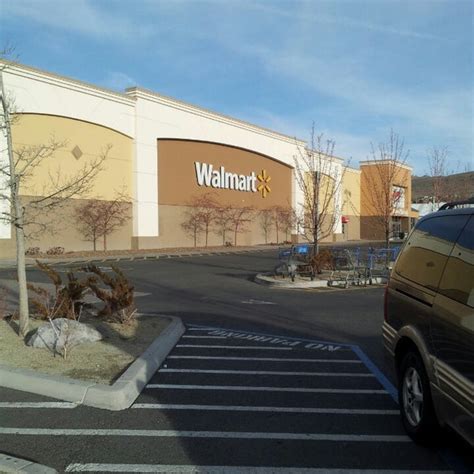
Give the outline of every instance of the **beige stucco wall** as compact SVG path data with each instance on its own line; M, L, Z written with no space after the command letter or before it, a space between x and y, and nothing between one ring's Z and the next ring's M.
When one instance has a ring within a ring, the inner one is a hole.
M98 175L89 198L111 199L115 191L123 188L125 192L131 199L132 195L132 182L133 160L132 150L133 140L129 137L108 128L79 120L49 115L33 114L19 114L12 129L13 148L18 152L25 147L32 147L48 144L53 136L55 141L65 144L50 157L43 160L39 166L35 168L33 176L27 180L21 191L22 195L39 196L44 195L44 186L48 187L50 183L50 174L55 175L59 170L64 177L76 174L85 166L101 156L107 146L111 146L101 171ZM77 146L84 154L77 160L71 152Z
M160 222L160 226L162 233L159 238L154 239L149 242L149 248L153 248L192 247L194 244L193 237L185 233L180 225L185 221L187 206L162 205L159 209ZM237 239L237 245L256 245L265 243L265 237L261 222L261 218L257 210L251 215L251 221L245 225L246 231L238 234ZM220 246L224 243L222 236L217 234L215 226L211 226L208 238L208 246ZM268 243L277 243L276 227L272 225L268 232L267 239ZM278 239L280 243L286 240L291 240L291 233L286 234L280 229ZM225 240L235 244L233 231L227 231ZM205 242L205 235L202 231L199 235L197 245L204 246ZM146 245L146 241L141 241L141 246Z
M341 236L342 240L356 240L360 239L360 222L361 200L361 171L350 168L346 168L343 178L342 189L343 201L342 212L342 216L347 217L349 221L344 225L345 229L345 233Z
M85 241L79 230L78 223L75 217L75 208L87 202L87 200L72 199L59 209L52 215L47 213L43 217L39 216L36 220L39 224L46 224L48 229L44 231L38 226L27 226L26 229L27 236L26 241L26 250L30 247L39 247L42 252L46 252L50 248L58 246L64 248L65 252L76 251L93 251L93 242ZM123 227L118 229L107 237L107 250L129 249L131 247L132 225L132 203L127 204L127 213L130 217ZM0 256L12 259L15 255L15 239L0 239ZM99 238L97 242L97 250L103 250L103 239ZM23 202L27 205L32 198L28 196L22 196Z
M383 190L388 185L391 193L393 186L403 187L405 192L404 202L404 209L395 210L393 215L402 217L402 229L406 231L409 226L409 217L411 213L411 168L405 165L395 165L387 162L366 162L361 164L361 238L366 239L384 239L384 227L379 216L382 208L375 204L375 200L384 195Z
M77 173L86 165L99 157L108 145L112 146L89 194L76 199L72 199L53 214L49 211L43 216L34 216L41 223L51 223L49 232L38 232L38 227L26 229L29 235L33 229L35 234L28 236L26 247L39 247L44 251L55 246L65 247L65 251L80 250L92 250L92 244L83 240L77 228L73 213L74 208L86 198L111 200L117 191L123 192L126 198L132 200L132 183L133 161L132 148L133 142L131 138L105 127L82 121L58 116L35 114L20 114L16 116L12 130L13 147L17 155L23 150L32 150L36 147L48 144L53 136L56 142L64 142L64 146L58 149L32 170L32 175L25 180L20 192L26 206L33 197L44 196L44 189L51 189L51 175L65 179ZM130 248L132 235L132 218L126 225L108 238L108 249ZM13 257L15 253L15 242L13 228L11 239L0 239L0 257ZM77 160L71 152L77 146L83 152L82 156Z

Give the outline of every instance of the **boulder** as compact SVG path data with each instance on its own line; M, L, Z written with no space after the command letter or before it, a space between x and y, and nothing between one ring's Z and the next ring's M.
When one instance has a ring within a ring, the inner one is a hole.
M37 348L46 348L54 352L63 353L65 347L69 349L80 344L98 341L102 339L102 334L89 325L73 320L62 318L58 318L39 327L26 342L27 345Z

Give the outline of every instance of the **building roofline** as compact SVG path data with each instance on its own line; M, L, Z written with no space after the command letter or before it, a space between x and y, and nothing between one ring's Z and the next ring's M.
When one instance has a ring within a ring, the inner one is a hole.
M398 167L407 169L411 171L413 170L413 167L404 163L400 163L395 160L392 160L388 159L386 160L370 160L360 161L359 164L361 166L373 166L379 164L383 164L387 163L396 164Z
M127 105L134 105L134 100L125 94L103 87L98 86L87 82L68 77L16 62L2 59L0 65L4 64L6 67L1 71L10 74L17 75L38 80L43 82L54 83L63 87L76 89L84 93L88 93L121 102Z
M140 87L131 87L126 89L126 95L130 97L144 99L192 113L209 118L252 131L259 133L301 146L306 146L307 142L296 137L287 135L240 119L180 100Z
M199 115L214 119L255 132L259 133L300 146L306 146L306 141L293 136L288 135L242 120L167 96L158 93L144 88L136 87L127 88L124 92L120 92L80 80L41 69L14 61L2 59L0 63L6 65L5 72L59 85L65 87L76 89L85 93L89 93L129 105L134 105L136 97L154 101Z

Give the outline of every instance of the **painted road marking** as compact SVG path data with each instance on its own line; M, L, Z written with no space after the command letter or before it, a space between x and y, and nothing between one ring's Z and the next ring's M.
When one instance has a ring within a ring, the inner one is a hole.
M399 415L399 410L363 409L320 408L279 407L263 406L239 406L231 405L227 406L223 405L197 405L169 404L139 403L134 405L130 408L137 409L148 409L171 410L195 410L199 411L203 410L214 411L238 411L246 412L250 411L261 412L290 413L323 414L363 415Z
M302 347L306 349L323 350L331 352L340 350L344 348L344 350L351 349L352 347L346 344L336 344L325 341L317 341L313 340L289 337L284 338L271 335L248 332L227 330L216 328L211 328L189 327L189 331L202 331L207 332L208 335L218 335L236 339L258 342L264 342L272 344L279 344L294 347Z
M365 469L343 469L337 468L333 469L319 468L281 467L243 466L238 467L232 466L175 465L151 464L120 464L88 463L84 464L78 463L73 463L68 465L65 472L128 472L153 473L200 474L250 474L254 473L259 474L354 474L400 474L404 473L417 474L447 474L454 471L432 470L419 470Z
M282 392L320 393L332 393L355 394L382 394L387 395L386 391L381 389L377 390L365 389L340 389L318 388L298 388L261 386L221 386L217 385L165 384L148 384L145 388L152 389L181 389L204 390L244 391L259 391Z
M248 299L250 300L244 300L239 302L242 304L261 305L276 305L276 303L272 302L265 301L252 299Z
M31 428L0 427L0 435L55 436L113 436L136 437L177 438L202 438L235 439L290 440L315 441L358 442L393 442L398 443L412 442L408 436L404 435L389 435L341 434L319 433L251 432L199 431L156 430L124 429L65 429Z
M225 374L248 375L272 375L295 376L306 376L339 377L374 377L373 373L358 373L316 372L305 372L283 371L264 371L230 370L195 369L173 369L166 368L158 370L161 373L192 373L215 374Z
M283 362L299 362L322 363L335 363L358 364L362 364L362 360L348 359L311 359L289 358L277 358L255 357L236 357L214 356L190 356L172 355L167 357L167 359L171 359L214 360L221 360L244 361L260 361Z
M182 338L186 338L201 339L227 339L227 337L223 336L212 336L190 335L183 335Z
M0 408L49 408L47 409L53 408L68 409L77 408L78 404L67 402L0 402Z
M238 346L204 345L180 344L178 344L174 347L181 348L198 348L221 349L233 349L256 350L292 350L292 347L276 347L244 346Z

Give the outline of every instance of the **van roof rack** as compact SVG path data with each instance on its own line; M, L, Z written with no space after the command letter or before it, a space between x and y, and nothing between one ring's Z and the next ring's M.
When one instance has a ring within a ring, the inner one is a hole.
M449 209L453 209L457 207L469 207L469 205L474 205L474 197L465 200L459 201L455 201L446 203L437 210L440 211L447 210Z

